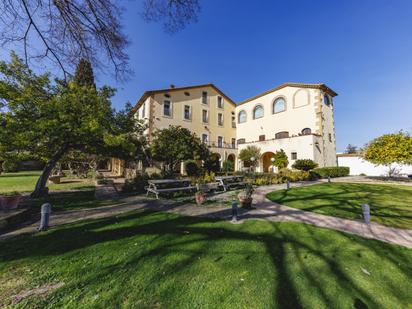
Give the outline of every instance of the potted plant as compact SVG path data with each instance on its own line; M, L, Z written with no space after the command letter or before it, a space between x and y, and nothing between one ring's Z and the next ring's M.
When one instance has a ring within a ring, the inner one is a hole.
M238 196L239 201L242 208L252 208L252 195L254 190L252 184L246 184L245 190L239 193Z
M20 193L13 191L15 192L10 192L1 194L0 197L0 208L4 209L5 210L18 208L18 206L22 197Z
M198 206L202 205L206 199L206 193L204 189L205 183L204 184L204 179L201 177L200 176L197 180L197 185L196 183L197 190L195 194L195 199Z

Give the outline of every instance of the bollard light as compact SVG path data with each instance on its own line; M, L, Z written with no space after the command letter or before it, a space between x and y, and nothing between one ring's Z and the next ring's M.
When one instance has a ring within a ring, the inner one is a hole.
M286 189L289 190L290 188L290 182L291 181L287 180L286 185Z
M49 203L46 203L41 206L41 216L40 225L38 230L41 231L45 231L48 229L49 225L49 219L52 207L53 206Z
M332 177L328 176L328 183L331 183L331 178Z
M235 222L236 222L238 218L237 219L238 215L238 206L237 202L234 201L232 204L232 221Z
M370 224L370 208L368 204L363 204L362 207L363 217L366 224Z

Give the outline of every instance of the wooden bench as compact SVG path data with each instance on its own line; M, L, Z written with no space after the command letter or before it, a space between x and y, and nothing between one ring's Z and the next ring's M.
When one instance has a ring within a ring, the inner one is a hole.
M188 179L165 179L161 180L148 180L149 186L145 188L147 192L147 196L151 193L155 194L157 199L159 198L159 194L164 193L180 192L187 191L195 190L197 186L192 186L190 180Z
M244 176L219 176L215 178L219 183L219 184L223 189L225 192L233 187L242 187L246 185L245 181L244 180Z

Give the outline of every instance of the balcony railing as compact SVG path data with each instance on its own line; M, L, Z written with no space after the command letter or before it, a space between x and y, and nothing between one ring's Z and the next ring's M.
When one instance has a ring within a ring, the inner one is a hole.
M209 147L214 148L218 148L233 149L237 149L236 145L229 143L224 143L220 144L216 142L203 142Z

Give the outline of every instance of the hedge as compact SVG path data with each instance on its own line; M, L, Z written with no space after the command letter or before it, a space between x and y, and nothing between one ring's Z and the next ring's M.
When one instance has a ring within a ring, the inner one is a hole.
M348 176L350 172L350 171L349 167L346 167L340 166L338 167L326 167L313 169L312 172L317 175L321 178L332 177L332 178L337 177L341 177Z

